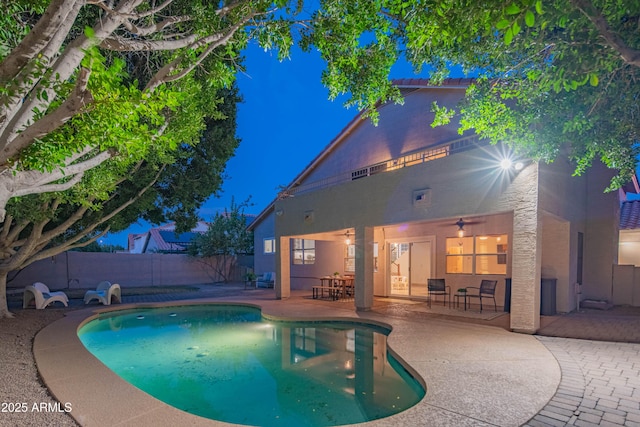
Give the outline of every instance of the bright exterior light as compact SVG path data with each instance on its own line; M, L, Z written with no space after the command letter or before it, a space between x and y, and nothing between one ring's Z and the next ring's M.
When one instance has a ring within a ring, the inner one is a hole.
M511 168L512 164L512 162L510 159L506 158L502 160L501 159L500 165L503 170L507 170Z
M457 233L459 238L463 238L464 236L464 228L463 228L465 223L463 219L461 217L456 223L456 224L458 227L458 231Z

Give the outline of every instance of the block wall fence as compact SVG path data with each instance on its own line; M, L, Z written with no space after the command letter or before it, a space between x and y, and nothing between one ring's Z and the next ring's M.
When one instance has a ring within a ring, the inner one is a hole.
M211 267L199 260L182 254L144 254L110 253L67 252L33 263L21 271L9 273L7 289L22 288L37 281L44 282L51 290L66 289L84 289L93 288L101 281L105 280L119 284L123 287L152 286L189 285L216 283L224 280ZM245 273L253 268L253 256L237 257L236 265L231 275L230 281L243 281Z

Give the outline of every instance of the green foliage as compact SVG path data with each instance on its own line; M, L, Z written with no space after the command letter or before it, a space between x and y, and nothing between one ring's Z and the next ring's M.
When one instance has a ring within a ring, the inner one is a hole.
M134 23L137 29L152 26L166 17L179 19L159 31L136 35L121 27L112 33L123 42L141 42L130 51L109 48L95 25L110 12L87 3L80 11L61 50L88 34L99 47L86 49L81 66L91 71L88 88L93 100L61 127L38 138L11 161L20 169L50 171L62 165L69 156L91 145L118 155L110 167L127 167L148 156L168 159L181 144L192 145L198 124L180 125L181 132L164 133L164 127L185 116L195 94L231 86L236 71L242 68L241 50L252 40L277 52L280 59L287 59L295 42L305 50L316 49L327 64L321 78L333 99L345 95L345 106L361 109L375 121L377 103L402 101L399 92L388 79L390 69L403 54L418 71L426 64L434 70L430 78L436 84L449 74L450 64L458 64L481 78L469 91L466 104L454 111L437 110L438 120L443 123L461 114L461 132L471 128L495 142L506 142L526 156L549 161L567 144L579 174L596 158L621 171L617 182L629 177L635 159L638 136L638 68L640 3L620 0L431 0L325 0L311 6L299 0L233 2L222 12L219 2L175 0L162 10L162 16L150 13ZM53 74L46 57L33 57L18 78L0 88L0 97L11 99L34 83L31 93L49 107L36 112L36 120L55 109L70 96L80 68L69 78ZM0 7L0 54L14 48L40 17L45 1L11 0ZM200 41L188 46L172 48L145 48L149 44L188 38ZM135 12L149 11L155 4L143 0ZM225 39L210 51L210 41Z
M253 233L247 230L247 222L244 210L249 204L249 200L237 205L233 200L230 209L216 215L211 222L207 231L196 238L194 242L189 248L189 253L193 256L199 257L230 256L249 254L253 254Z
M83 247L72 249L72 251L81 252L105 252L110 253L122 251L126 249L120 245L102 244L95 241Z
M40 253L59 253L69 248L88 251L106 251L89 242L108 230L120 232L141 217L156 224L175 220L179 232L191 229L199 218L198 211L203 202L220 188L226 162L239 143L235 136L237 93L235 89L205 92L187 98L190 102L181 106L167 131L167 136L184 137L184 142L169 156L162 149L151 149L145 160L132 167L115 158L87 172L81 182L66 192L49 193L13 198L6 207L17 226L25 220L27 224L14 241L0 240L0 254L7 254L0 264L0 268L17 263L17 268L38 258ZM39 224L43 224L44 237L38 237L40 243L28 251L25 244ZM54 236L48 235L63 224L66 228ZM16 251L25 256L24 261L16 261ZM190 81L194 91L198 92L200 86L194 81ZM121 207L133 200L122 212ZM6 221L3 227L12 227Z
M48 0L4 0L0 5L0 61L12 50L29 31L30 27L34 24L38 16L43 13L48 3Z
M466 70L474 70L479 80L468 91L466 101L455 111L461 121L460 134L471 128L493 142L506 142L522 155L544 161L553 161L561 151L567 149L576 166L576 174L581 174L597 159L618 172L608 190L614 189L629 179L634 172L638 156L640 85L636 84L640 76L640 33L637 29L640 15L640 2L627 2L616 0L513 0L506 2L487 0L473 0L436 1L433 12L406 14L407 55L417 67L422 63L432 64L437 68L436 75L447 75L447 63L461 64ZM437 124L445 123L454 116L454 112L436 107Z

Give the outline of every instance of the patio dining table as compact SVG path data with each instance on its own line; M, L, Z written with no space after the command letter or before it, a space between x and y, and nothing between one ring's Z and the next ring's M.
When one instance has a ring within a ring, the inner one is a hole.
M351 277L324 276L319 278L321 285L312 287L312 295L313 299L323 298L326 290L328 294L333 300L337 300L341 298L346 298L348 296L353 294L353 278Z

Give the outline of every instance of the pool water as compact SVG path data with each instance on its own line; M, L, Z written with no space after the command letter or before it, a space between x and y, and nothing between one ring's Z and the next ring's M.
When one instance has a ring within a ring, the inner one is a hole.
M414 405L424 396L425 390L387 351L386 341L388 331L382 328L349 322L275 322L265 320L257 307L224 304L142 309L106 313L82 327L77 334L87 349L122 378L151 395L179 409L207 418L232 423L265 426L333 426L363 422L390 416Z

